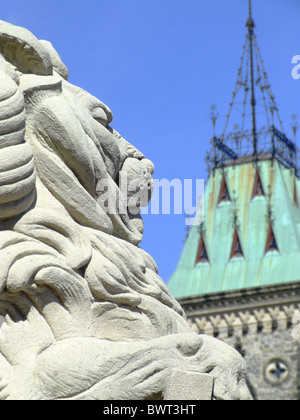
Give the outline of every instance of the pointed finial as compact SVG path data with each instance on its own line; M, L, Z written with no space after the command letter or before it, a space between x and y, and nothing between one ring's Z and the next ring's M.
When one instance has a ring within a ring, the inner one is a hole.
M215 104L211 105L209 117L211 120L213 124L213 136L215 137L216 132L215 131L216 126L216 122L219 116L218 112L217 114L217 108Z
M249 29L249 30L253 30L255 28L255 24L253 19L252 18L252 4L251 0L248 0L249 15L248 19L246 23L246 27L250 28Z
M295 143L296 141L296 136L299 126L298 122L298 118L296 114L293 114L291 117L291 127L293 131L294 139Z

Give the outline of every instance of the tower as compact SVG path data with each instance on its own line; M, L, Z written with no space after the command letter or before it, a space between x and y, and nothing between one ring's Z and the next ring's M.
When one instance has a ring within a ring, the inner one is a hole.
M300 185L296 136L296 124L294 124L294 140L289 139L283 127L257 42L251 0L249 0L249 13L246 25L246 39L236 84L223 133L217 137L215 130L216 115L213 107L211 117L215 128L207 161L209 175L205 193L205 218L202 224L191 229L177 268L168 283L169 288L185 310L192 328L197 332L213 335L234 346L245 358L249 375L249 386L255 398L271 400L282 399L299 399L299 338L297 325L300 321L300 210L299 203ZM239 120L233 116L236 107L240 112Z

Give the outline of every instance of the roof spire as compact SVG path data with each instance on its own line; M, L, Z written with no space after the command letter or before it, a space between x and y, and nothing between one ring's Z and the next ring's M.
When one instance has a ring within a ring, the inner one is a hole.
M249 15L249 19L252 19L252 1L250 0L248 0Z
M255 24L252 18L252 5L251 0L248 0L249 8L249 16L245 26L248 28L249 52L250 50L250 69L251 91L251 98L252 120L252 129L253 151L253 155L257 155L257 139L256 116L256 102L255 93L254 70L254 53L253 40Z
M209 172L215 168L227 164L232 164L236 161L246 157L256 161L262 156L277 159L286 166L295 170L297 175L300 179L300 170L295 139L297 126L294 121L292 127L295 141L289 139L285 133L276 102L268 78L257 41L255 30L256 26L252 16L252 0L248 0L248 17L246 23L247 32L236 83L226 120L224 131L220 137L216 133L216 115L212 112L211 117L213 123L214 133L211 150L207 157L208 168ZM234 115L234 121L231 120Z
M252 0L248 0L249 12L249 14L248 19L246 23L246 27L251 27L252 29L255 28L255 24L252 18Z

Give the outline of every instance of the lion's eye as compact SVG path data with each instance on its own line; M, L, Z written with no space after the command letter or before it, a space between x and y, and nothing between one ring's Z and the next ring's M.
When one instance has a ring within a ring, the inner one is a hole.
M92 117L97 121L106 127L107 127L108 123L108 120L107 115L103 109L99 107L98 107L92 110Z

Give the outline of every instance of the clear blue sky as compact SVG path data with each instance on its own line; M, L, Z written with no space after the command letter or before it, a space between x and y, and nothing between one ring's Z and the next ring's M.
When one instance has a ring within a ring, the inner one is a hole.
M38 38L50 40L61 55L70 72L70 81L86 89L110 106L114 113L114 126L126 138L144 152L156 165L155 178L186 179L206 178L206 169L204 159L213 132L208 115L211 104L217 104L220 117L217 126L217 133L222 131L235 82L242 52L248 8L246 0L0 0L0 19L29 28ZM297 112L300 118L300 80L296 81L291 78L292 57L300 54L300 0L253 0L253 13L257 27L258 40L284 125L286 132L291 136L290 115ZM142 245L157 261L161 275L166 281L175 269L181 253L185 236L183 215L149 215L145 218L145 236Z

